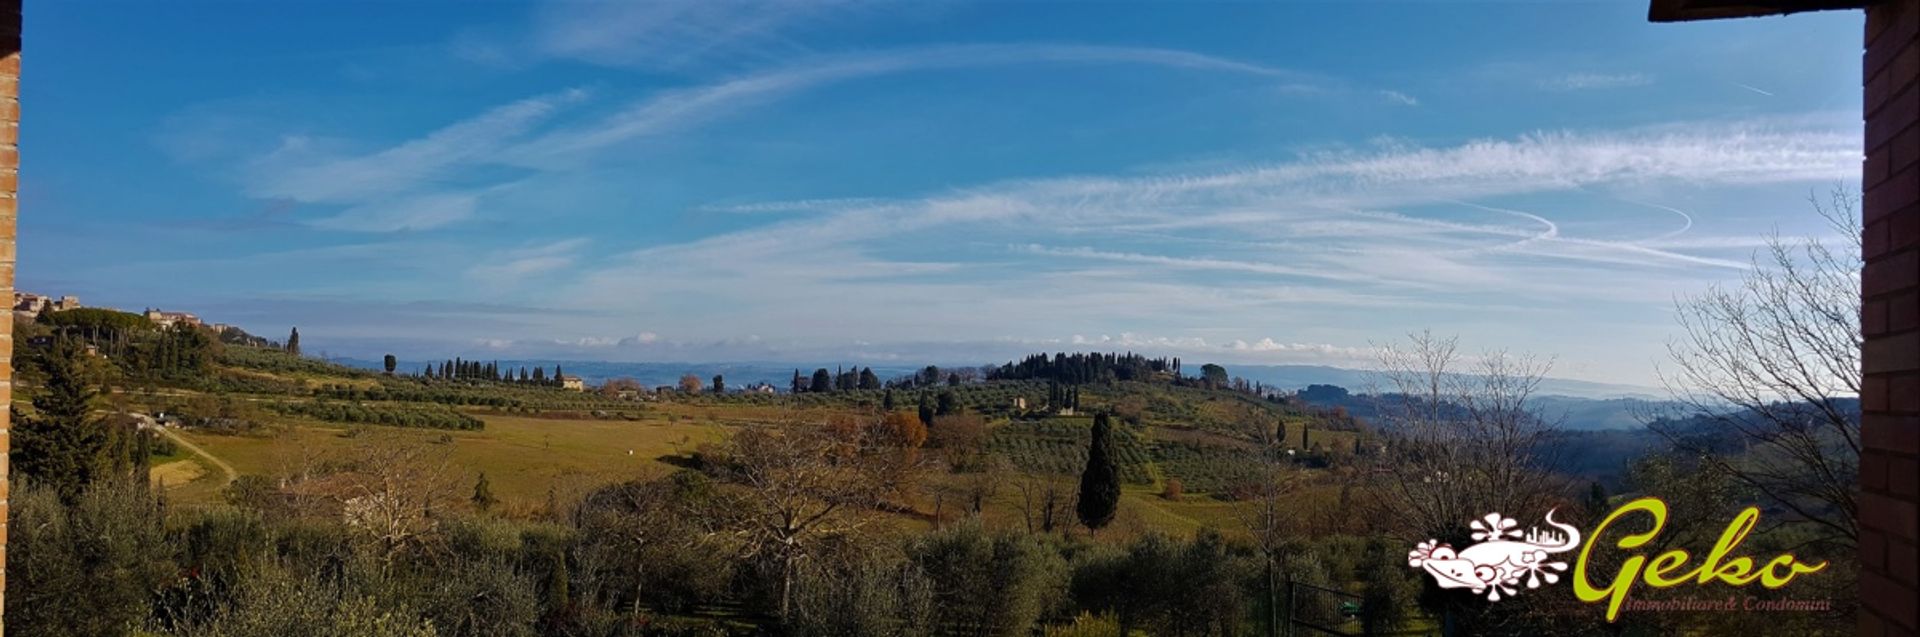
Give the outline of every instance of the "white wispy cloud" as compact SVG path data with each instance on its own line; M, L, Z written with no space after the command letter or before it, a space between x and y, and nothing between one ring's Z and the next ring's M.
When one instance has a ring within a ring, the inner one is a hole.
M263 198L281 198L310 203L357 203L413 191L464 168L486 162L507 142L527 133L561 109L586 99L587 92L576 89L512 102L400 144L366 154L342 155L315 150L311 139L292 136L270 155L255 160L249 170L248 194Z
M1573 299L1666 303L1675 289L1746 264L1724 250L1742 244L1732 238L1684 236L1692 217L1669 209L1622 203L1621 231L1661 226L1643 234L1577 234L1553 219L1555 213L1476 203L1508 197L1614 188L1711 187L1833 181L1857 171L1857 134L1816 117L1738 122L1676 124L1610 131L1551 131L1444 146L1389 145L1366 150L1309 153L1293 160L1209 172L1131 177L1076 177L1006 181L906 200L867 199L754 204L755 209L803 208L815 213L677 244L647 248L585 271L572 296L640 303L673 297L681 289L811 325L851 303L863 307L868 321L910 323L912 314L942 311L955 298L975 299L970 313L1017 315L1036 304L1103 307L1156 302L1178 288L1197 309L1249 302L1258 292L1284 288L1357 293L1376 302L1414 307L1449 289L1544 303ZM957 236L975 237L1019 260L1019 266L942 258L952 250L930 250L913 262L891 254L887 247ZM1632 270L1663 272L1660 285L1647 285L1619 275ZM1099 268L1117 269L1093 291L1082 283ZM1032 237L1074 233L1073 243L1033 241ZM1081 279L1051 279L1055 271L1082 273ZM721 292L707 281L738 281ZM962 279L929 278L943 273L968 274Z
M658 70L681 70L691 66L761 62L806 53L810 50L795 39L793 32L861 9L880 6L876 3L844 0L663 0L644 2L549 2L536 12L532 33L528 36L530 49L542 55L581 60L603 65Z
M636 139L677 132L751 106L832 83L909 72L1033 64L1128 64L1255 76L1282 83L1308 83L1320 80L1309 74L1179 50L1154 48L1048 44L992 44L938 46L852 54L826 55L714 83L659 93L635 101L611 116L568 129L555 131L512 149L507 155L532 165L546 165Z
M816 57L716 82L656 93L631 102L604 116L555 122L556 116L591 97L586 90L576 89L511 102L396 145L357 154L340 149L353 143L289 134L274 151L250 161L244 171L250 196L312 204L350 206L314 223L328 229L379 232L432 228L474 217L480 200L460 197L507 184L503 180L477 187L460 183L485 169L506 166L549 173L575 170L603 150L638 140L683 132L747 108L837 82L907 72L1034 64L1142 65L1201 72L1240 74L1282 84L1318 81L1304 73L1172 49L1041 44L939 46ZM455 186L468 192L456 195L446 191Z
M478 198L476 194L467 192L450 192L407 196L356 205L336 214L313 221L313 226L329 229L365 232L390 232L432 229L465 220L473 216Z
M1379 93L1382 97L1391 103L1407 106L1416 106L1420 104L1419 100L1409 95L1399 91L1391 90L1381 90Z
M1540 86L1545 89L1567 91L1613 89L1643 86L1654 83L1653 76L1641 73L1603 73L1581 72L1562 75L1540 81Z
M578 252L590 242L584 238L572 238L506 251L502 254L492 255L489 260L469 268L468 277L494 284L510 284L518 282L527 277L572 267L576 262Z

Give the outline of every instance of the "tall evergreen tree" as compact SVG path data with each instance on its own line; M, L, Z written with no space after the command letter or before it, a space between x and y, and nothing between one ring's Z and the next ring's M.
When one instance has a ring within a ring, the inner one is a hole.
M923 392L920 394L918 404L918 414L920 419L924 425L931 427L937 414L935 405L931 396Z
M863 367L860 371L858 385L860 389L871 390L881 388L881 383L876 374L872 371L870 367Z
M809 391L823 393L832 391L832 380L831 373L824 368L818 368L812 375Z
M297 327L293 327L291 331L285 346L286 352L296 357L301 356L300 337Z
M1095 416L1086 466L1081 477L1076 511L1081 522L1093 533L1110 523L1115 515L1121 492L1120 479L1114 455L1111 426L1107 414Z
M383 359L383 364L386 375L393 375L396 370L398 362L394 354L386 354Z
M888 388L883 395L883 410L890 412L894 410L896 405L892 388Z
M38 362L45 379L40 392L31 399L36 413L22 421L15 431L18 449L12 458L19 474L38 484L52 487L70 502L88 486L106 477L114 464L114 455L125 456L124 449L113 450L115 439L110 425L93 415L99 393L100 373L80 342L63 335Z
M562 382L563 374L562 367L557 364L552 379L553 384L558 385Z
M791 392L797 394L802 393L805 389L800 371L796 368L794 369L791 384Z

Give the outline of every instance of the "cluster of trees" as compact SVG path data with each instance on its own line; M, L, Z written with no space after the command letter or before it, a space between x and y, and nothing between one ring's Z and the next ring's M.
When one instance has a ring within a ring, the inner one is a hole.
M1070 385L1132 380L1149 380L1165 375L1178 379L1181 374L1181 362L1179 358L1150 358L1129 352L1124 354L1111 353L1037 354L990 369L987 380L1047 380Z
M1056 409L1067 409L1080 410L1080 388L1076 386L1064 386L1058 381L1050 380L1048 384L1048 398L1047 406Z
M803 377L799 369L794 370L790 388L793 393L826 393L838 391L871 390L881 389L883 384L870 367L858 367L850 370L843 367L831 372L824 368L818 368L809 376Z
M90 344L103 347L110 346L135 334L151 331L156 327L142 315L103 308L77 308L58 312L45 312L36 318L34 323L65 335L79 338Z
M443 407L349 403L344 402L315 401L311 402L276 402L269 405L270 409L283 414L303 416L329 422L437 429L466 430L481 430L485 421L465 413Z
M1015 362L986 368L986 379L991 380L1046 380L1071 386L1086 384L1105 384L1124 381L1151 381L1162 380L1178 385L1237 391L1249 395L1265 397L1275 394L1271 388L1239 378L1232 378L1224 367L1211 363L1202 365L1200 376L1190 378L1183 375L1182 361L1177 357L1165 358L1151 358L1132 353L1076 353L1034 354Z
M936 365L929 365L909 375L885 382L886 387L900 389L927 389L941 386L956 387L986 379L990 365L979 369L965 367L955 368L942 368Z
M93 483L130 482L144 484L153 445L153 434L140 430L134 420L100 415L102 388L112 370L98 358L89 354L79 339L64 336L27 362L35 369L37 386L30 401L32 409L22 411L12 433L16 446L10 458L16 478L43 485L69 503Z
M211 371L220 344L204 329L184 324L177 324L157 331L135 343L124 360L124 366L136 371L136 375L144 378L165 379L196 378Z
M525 365L518 368L502 367L495 361L473 361L456 357L445 361L437 366L430 364L423 367L419 377L426 379L473 381L559 387L564 373L560 365L556 365L550 376L542 365L529 370ZM392 355L387 355L384 363L388 373L393 373L397 363Z
M71 310L47 313L38 319L33 329L19 334L31 340L34 335L75 340L114 363L122 374L139 380L177 380L198 378L210 372L222 348L220 342L205 328L181 324L160 329L141 315L100 308L78 308Z

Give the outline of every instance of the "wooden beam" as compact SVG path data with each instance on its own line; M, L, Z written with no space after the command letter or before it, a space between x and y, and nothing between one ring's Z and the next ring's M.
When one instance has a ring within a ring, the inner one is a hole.
M1875 0L1651 0L1647 19L1653 22L1676 22L1781 15L1813 11L1859 9L1875 4Z

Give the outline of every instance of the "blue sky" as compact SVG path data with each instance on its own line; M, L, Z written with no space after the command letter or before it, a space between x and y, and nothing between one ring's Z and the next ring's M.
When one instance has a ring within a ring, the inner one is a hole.
M989 362L1021 352L1116 348L1232 363L1366 364L1374 347L1421 328L1460 336L1469 349L1510 348L1556 357L1556 376L1647 384L1673 331L1673 299L1738 277L1763 235L1824 236L1806 196L1858 179L1860 16L1851 12L1703 24L1647 25L1644 2L1001 3L398 2L33 3L27 15L19 288L127 308L185 309L277 338L298 324L308 349L336 354L668 361L803 360Z

